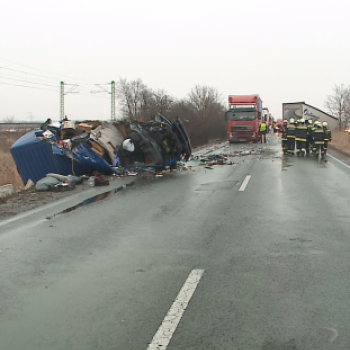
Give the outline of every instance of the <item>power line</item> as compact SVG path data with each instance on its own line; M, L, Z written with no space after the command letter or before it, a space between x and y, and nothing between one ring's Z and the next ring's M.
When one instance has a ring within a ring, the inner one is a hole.
M0 60L8 62L24 67L47 73L61 77L65 77L68 78L82 81L89 84L93 84L92 82L82 79L65 75L55 73L40 69L25 65L19 63L6 59L0 57ZM31 73L26 73L29 74ZM52 79L54 78L49 78Z
M25 85L8 83L4 82L0 82L0 84L4 85L21 87L30 88L34 89L47 91L56 93L57 91L49 89L39 88L40 87L29 86ZM110 98L109 97L104 95L97 95L93 94L90 92L79 92L79 95L82 96L86 97L95 98L106 100ZM54 86L53 87L57 89L59 88L55 86Z
M0 66L0 69L3 69L8 70L14 72L21 73L26 75L30 75L35 77L46 78L44 79L49 79L52 81L58 82L57 79L59 78L47 77L49 76L39 75L35 74L24 71L22 71L10 68ZM90 84L83 83L85 84L80 84L80 88L81 87L91 88L91 85L97 85L94 83L88 83ZM8 76L5 78L12 79L18 79L18 77L14 78ZM35 82L30 82L27 80L23 81L23 80L21 81L35 84L33 83ZM46 85L43 82L42 85ZM35 83L36 84L41 84L39 83ZM48 86L53 86L51 85L47 85ZM5 77L4 75L3 77Z
M34 89L43 90L57 93L56 91L42 88L39 87L29 86L17 84L12 84L8 83L0 82L0 84L4 85L13 86L22 87Z
M30 84L34 84L46 86L58 88L56 87L58 86L47 84L36 82L29 81L27 80L23 80L19 78L15 78L6 76L0 75L0 79L1 78L7 79L14 80Z
M5 67L0 66L0 69L3 69L15 72L22 73L24 74L38 77L43 78L54 80L56 80L56 78L49 77L35 74L26 72L25 71L21 71Z

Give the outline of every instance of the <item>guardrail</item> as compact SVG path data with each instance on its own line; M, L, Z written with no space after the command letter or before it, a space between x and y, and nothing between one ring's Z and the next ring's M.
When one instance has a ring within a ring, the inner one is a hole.
M5 131L10 132L27 131L36 129L40 127L41 123L0 123L0 131L4 132Z

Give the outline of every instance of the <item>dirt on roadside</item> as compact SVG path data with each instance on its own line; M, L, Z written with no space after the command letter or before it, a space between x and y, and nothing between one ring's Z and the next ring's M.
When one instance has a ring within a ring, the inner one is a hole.
M87 181L85 183L75 186L75 188L69 191L61 192L53 192L49 191L43 192L38 192L34 190L36 189L25 191L21 191L5 198L0 199L0 220L3 220L13 216L42 206L53 202L66 197L70 195L91 189Z

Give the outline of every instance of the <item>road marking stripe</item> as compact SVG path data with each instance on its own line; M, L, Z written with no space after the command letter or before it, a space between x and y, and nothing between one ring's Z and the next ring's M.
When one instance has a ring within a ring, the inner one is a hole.
M183 314L187 307L190 300L193 295L200 280L204 272L204 269L196 269L191 271L186 281L181 289L172 305L158 330L154 336L152 340L147 349L148 350L165 350L169 344L172 337L180 321Z
M348 168L350 168L350 166L346 164L337 158L329 154L326 155L330 157L344 166Z
M240 188L239 187L239 191L244 191L250 180L251 176L252 175L247 175L244 180Z

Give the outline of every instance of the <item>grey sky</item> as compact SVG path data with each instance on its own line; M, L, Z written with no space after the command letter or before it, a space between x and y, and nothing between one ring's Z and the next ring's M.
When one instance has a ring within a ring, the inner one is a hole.
M57 121L59 117L59 83L62 79L66 84L79 84L79 94L66 94L65 99L65 112L71 119L108 119L110 115L110 97L107 93L91 94L95 83L108 83L121 77L130 80L140 78L149 87L155 90L160 89L177 98L184 98L196 84L214 87L221 93L226 103L228 94L260 94L264 104L276 118L281 117L282 103L304 101L321 109L334 84L350 84L349 58L350 54L348 17L350 8L350 2L346 0L307 0L281 1L273 0L215 1L179 0L175 1L153 0L142 1L38 0L13 0L2 3L0 18L0 120L13 116L18 120L29 120L30 112L36 120L44 120L49 117ZM31 85L32 89L13 85ZM35 82L47 85L31 84L27 82Z

